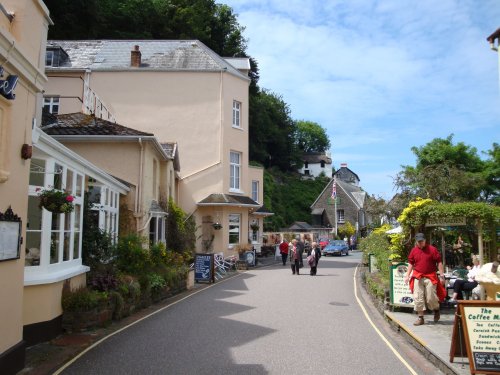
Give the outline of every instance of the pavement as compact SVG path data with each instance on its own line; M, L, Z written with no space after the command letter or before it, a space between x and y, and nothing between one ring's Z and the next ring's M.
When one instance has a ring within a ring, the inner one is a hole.
M416 314L411 311L404 312L384 311L384 315L387 321L415 347L421 351L428 360L441 370L444 374L456 374L461 375L470 374L470 368L465 347L463 353L464 357L454 357L453 362L450 362L450 357L451 341L455 316L455 307L445 306L441 308L441 315L440 320L436 323L433 322L433 313L425 316L425 324L420 326L414 326L413 324L416 319Z
M464 349L464 357L455 357L453 363L450 360L450 349L455 311L454 307L442 307L441 312L441 319L438 323L433 323L433 315L426 315L424 325L414 327L413 323L416 319L416 315L410 311L393 311L385 310L383 314L387 322L416 348L422 352L425 357L445 374L457 374L461 375L470 374L469 362ZM77 355L90 346L108 335L136 322L150 314L188 295L208 286L208 284L196 284L193 289L146 308L118 322L113 322L110 326L87 332L64 334L49 342L39 344L27 349L26 354L26 367L17 375L41 375L52 374L69 360ZM256 267L263 267L279 263L282 259L277 259L273 256L257 258ZM228 273L227 278L236 275L239 271Z

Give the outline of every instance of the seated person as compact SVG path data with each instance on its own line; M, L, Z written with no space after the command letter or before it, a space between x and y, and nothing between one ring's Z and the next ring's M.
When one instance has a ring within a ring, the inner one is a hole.
M474 257L473 262L473 267L467 266L467 268L469 271L467 275L467 280L459 279L455 280L454 286L454 292L452 297L449 302L454 303L457 299L463 300L463 291L471 291L479 284L475 279L476 276L481 267L480 267L478 258Z

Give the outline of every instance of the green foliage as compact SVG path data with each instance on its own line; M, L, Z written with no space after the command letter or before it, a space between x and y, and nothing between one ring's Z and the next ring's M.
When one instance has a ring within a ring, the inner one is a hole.
M313 180L304 180L297 174L288 174L281 172L276 169L264 170L264 205L275 214L266 219L264 226L264 231L276 231L289 225L296 221L301 221L310 222L311 216L310 207L325 187L329 180L327 177L319 177Z
M368 258L368 254L374 254L376 261L376 265L379 270L380 277L386 282L389 282L390 272L389 262L392 254L388 237L385 232L386 230L390 229L390 226L384 226L379 229L374 231L367 237L361 239L358 246L360 250L362 250L367 260Z
M396 186L414 196L426 197L441 202L453 202L478 201L495 202L498 198L499 187L500 183L493 173L498 172L498 145L494 143L493 148L488 154L492 159L484 161L478 156L476 148L466 145L462 142L454 144L452 134L445 139L437 138L423 146L411 148L417 157L416 166L403 166L403 170L398 175L395 182Z
M317 123L310 121L299 120L296 124L296 140L299 150L306 153L313 152L323 152L330 148L330 141L326 132L326 129Z
M149 275L148 273L149 284L152 292L156 292L166 287L167 284L165 280L161 275L154 273L150 273Z
M74 291L65 291L62 296L62 306L64 311L89 311L94 309L103 304L107 303L108 298L108 294L105 292L101 292L94 290L90 290L86 288L81 288Z
M283 98L279 95L266 90L263 90L250 97L249 108L249 119L250 123L249 136L249 140L250 160L258 162L267 168L276 167L282 171L294 171L302 165L301 154L297 148L295 137L296 126L291 117L291 112L288 104L284 102Z
M337 232L339 237L342 238L346 237L349 238L354 234L355 234L356 230L354 226L348 221L346 221L344 225L340 225L338 228Z
M116 247L116 266L123 272L135 275L140 275L146 272L151 265L149 251L143 247L146 239L134 234L120 238Z
M193 217L188 218L182 209L176 205L172 199L169 199L168 204L161 202L161 205L169 214L167 218L166 233L166 241L168 249L179 253L188 252L192 253L194 251L196 239L195 230L196 225Z
M98 225L98 221L95 216L95 211L91 211L92 204L89 198L90 193L86 191L84 196L83 217L82 253L82 262L93 270L100 269L102 266L110 263L114 256L114 247L111 238L108 233L100 229Z
M385 289L389 289L389 281L385 280L381 280L373 275L369 274L366 274L366 281L367 287L371 294L382 300L385 298Z

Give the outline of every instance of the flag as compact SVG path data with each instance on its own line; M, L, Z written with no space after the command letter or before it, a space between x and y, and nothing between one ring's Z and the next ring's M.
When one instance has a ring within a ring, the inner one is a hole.
M335 178L332 185L332 192L331 197L332 199L336 199L336 194L337 196L336 189L336 183Z

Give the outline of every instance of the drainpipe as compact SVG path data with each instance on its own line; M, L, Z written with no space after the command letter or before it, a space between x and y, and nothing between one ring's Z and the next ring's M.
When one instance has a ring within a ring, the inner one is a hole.
M135 209L136 223L136 227L138 231L140 227L139 221L141 217L140 215L142 203L142 192L143 174L144 152L144 148L141 137L139 137L138 142L140 146L140 155L139 178L135 200Z

